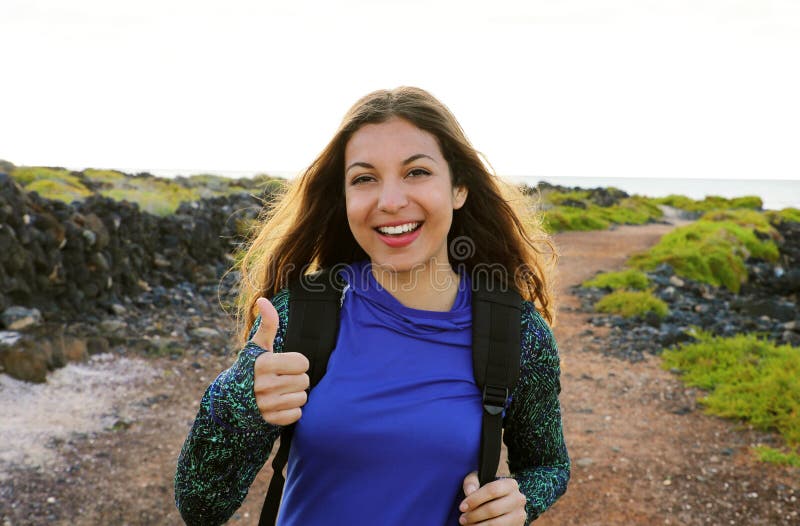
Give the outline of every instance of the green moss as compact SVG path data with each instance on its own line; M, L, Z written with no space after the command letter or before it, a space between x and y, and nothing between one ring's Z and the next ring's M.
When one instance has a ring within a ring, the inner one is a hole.
M580 201L587 205L589 204L589 190L574 190L568 192L550 191L544 193L544 201L556 205L560 205L566 201Z
M674 230L662 237L659 243L646 252L632 256L627 265L643 270L652 270L662 263L666 263L672 266L677 274L684 277L716 286L723 286L737 293L747 278L747 271L744 262L749 256L775 262L779 256L778 246L770 239L759 239L752 230L729 221L705 221L696 222Z
M109 184L114 184L122 182L126 180L126 177L124 173L114 170L85 169L83 173L86 178L95 182Z
M777 232L771 225L768 217L763 213L754 210L742 209L736 210L719 210L707 212L699 218L699 220L720 222L725 221L731 222L748 229L753 229L765 234L769 234L772 238L777 238Z
M776 224L784 222L800 222L800 210L796 208L785 208L778 211L771 210L764 213L771 224Z
M41 196L48 199L61 201L68 204L74 201L81 201L92 193L81 184L74 185L67 181L52 179L40 179L30 183L25 186L26 191L32 192L36 192Z
M15 167L10 175L24 187L34 182L46 180L58 181L77 188L85 188L80 179L69 171L62 168L32 167L22 166L24 167Z
M709 413L724 417L743 419L759 429L776 430L782 435L790 446L800 445L800 351L788 345L778 346L753 334L725 338L715 337L703 331L695 331L696 342L681 345L675 350L665 350L662 355L664 368L680 370L684 383L706 390L710 393L700 400Z
M668 196L654 199L656 203L666 205L685 210L695 212L705 212L722 209L748 209L759 210L763 208L763 202L759 196L746 196L729 199L718 196L707 196L702 200L699 201L691 199L685 196L672 194Z
M591 203L588 199L583 198L584 194L588 195L588 192L577 192L557 193L551 192L545 200L552 203L562 203L569 199L583 203L584 207L563 206L559 204L545 211L545 227L551 232L556 232L574 230L603 230L608 228L613 224L643 224L662 217L663 213L651 199L638 196L624 198L614 205L609 207L601 207Z
M646 274L638 270L632 269L622 271L602 273L589 280L582 283L581 287L585 287L603 288L615 290L621 289L634 290L644 290L648 288L649 284L649 280Z
M143 181L139 181L140 187L127 187L102 190L100 194L119 201L125 200L137 203L141 209L156 215L164 216L174 213L182 201L195 201L199 199L197 191L185 188L179 185L170 182L157 179Z
M604 230L611 226L608 221L582 209L569 207L555 207L544 212L543 217L543 223L548 232L573 231Z
M617 290L601 298L595 305L595 310L600 312L620 315L624 317L642 317L651 312L655 313L661 319L669 313L668 306L649 291L633 291Z
M783 452L777 449L767 446L754 446L753 450L759 460L765 462L779 465L795 467L800 467L800 454L793 451Z

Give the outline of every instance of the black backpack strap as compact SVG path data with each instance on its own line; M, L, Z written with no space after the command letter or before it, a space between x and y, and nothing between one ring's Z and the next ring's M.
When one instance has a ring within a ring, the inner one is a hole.
M502 434L503 412L519 376L521 333L520 323L522 298L517 291L507 287L491 287L483 275L478 274L473 282L472 319L472 336L474 376L483 398L483 416L478 478L481 486L495 480L500 458Z
M338 276L326 270L303 276L290 285L289 310L290 314L284 344L284 352L300 352L309 359L309 367L310 389L316 385L325 373L330 355L335 345L339 323L340 300L344 284ZM272 464L273 474L260 517L259 526L273 526L276 521L285 482L283 472L288 459L294 429L294 425L285 426L281 434L279 448Z

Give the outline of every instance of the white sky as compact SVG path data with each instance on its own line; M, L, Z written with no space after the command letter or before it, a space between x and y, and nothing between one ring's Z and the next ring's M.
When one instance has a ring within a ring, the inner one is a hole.
M472 140L501 175L800 179L800 2L793 0L479 0L328 1L268 0L0 0L0 156L16 164L161 170L294 172L306 166L329 139L347 108L360 96L375 89L406 84L427 88L452 109Z

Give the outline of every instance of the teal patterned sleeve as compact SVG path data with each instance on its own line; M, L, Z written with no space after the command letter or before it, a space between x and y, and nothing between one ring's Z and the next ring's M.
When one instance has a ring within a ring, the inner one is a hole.
M526 509L529 522L538 517L565 492L570 475L570 461L564 440L559 395L561 390L560 379L560 366L557 346L550 328L532 304L525 300L522 311L522 338L520 378L513 392L511 403L507 409L504 421L504 441L508 447L509 469L527 500Z
M208 388L202 398L197 416L179 455L175 479L175 501L185 523L189 525L214 525L224 523L239 508L256 476L268 458L275 441L283 428L264 421L257 407L254 392L254 361L265 350L249 340L231 367L220 374ZM273 348L274 352L282 352L288 317L288 291L282 290L271 301L278 312L280 321ZM262 321L258 316L249 334L248 340L253 336Z

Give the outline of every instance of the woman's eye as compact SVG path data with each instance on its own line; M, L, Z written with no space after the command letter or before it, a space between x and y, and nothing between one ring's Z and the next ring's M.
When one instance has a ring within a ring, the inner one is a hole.
M369 181L372 177L367 175L359 175L361 176L357 176L351 180L351 185L356 185L365 182Z
M430 175L430 171L421 168L417 168L410 171L409 174L410 175L414 177L429 175Z

